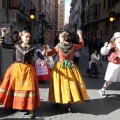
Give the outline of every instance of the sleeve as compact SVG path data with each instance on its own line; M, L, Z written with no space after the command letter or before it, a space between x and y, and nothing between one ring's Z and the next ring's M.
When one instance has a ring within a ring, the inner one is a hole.
M51 56L57 53L58 52L58 48L56 47L53 48L53 49L47 52L45 52L46 57L47 56Z
M15 45L13 44L6 44L5 41L5 37L0 37L0 43L3 48L10 49L15 49Z
M102 47L100 51L101 55L108 55L111 48L109 46L107 47L103 46L105 47Z
M94 60L99 60L100 58L99 54L98 57L94 54L91 55L91 60L96 59Z
M80 49L84 47L84 42L82 38L79 39L79 44L74 44L74 50Z

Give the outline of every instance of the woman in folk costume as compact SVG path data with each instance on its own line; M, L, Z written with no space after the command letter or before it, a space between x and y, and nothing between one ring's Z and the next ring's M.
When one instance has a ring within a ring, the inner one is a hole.
M97 50L95 49L93 50L92 51L92 52L90 56L91 60L89 63L89 65L87 69L86 73L88 73L90 77L95 76L93 77L98 77L99 73L98 66L97 67L97 62L100 58L100 56L101 55L97 54Z
M103 86L99 91L100 95L104 97L106 96L105 94L105 90L112 84L110 83L116 82L120 82L120 32L116 32L116 34L115 32L109 44L108 43L107 41L104 45L105 46L101 48L101 54L104 55L108 55L108 61L109 61L106 72L105 76L104 80L105 78L105 82Z
M77 102L82 102L89 99L87 93L85 84L81 75L78 69L74 63L73 63L72 59L72 55L75 49L76 50L84 47L84 42L82 38L82 32L78 30L77 33L79 36L79 44L74 44L71 42L70 41L70 37L69 33L65 32L60 33L59 36L60 42L50 51L45 53L46 56L51 56L57 53L58 53L59 59L57 63L54 66L51 72L50 80L49 95L49 101L54 102L58 104L68 104L68 109L69 113L71 109L71 104Z
M40 48L36 50L37 54L42 61L42 65L40 66L38 62L36 60L34 64L36 70L37 76L39 82L42 81L45 83L49 83L49 81L48 81L50 78L50 71L47 61L48 63L48 58L44 56L45 48L45 44L41 44Z
M47 62L50 69L50 71L51 71L54 65L54 61L52 56L47 56L48 62ZM51 50L49 46L47 45L45 45L45 51L50 51Z
M29 32L25 30L26 31L21 32L20 36L21 38L21 44L20 44L16 42L12 44L6 44L5 41L6 29L4 28L1 29L2 33L2 38L1 36L0 40L2 47L9 49L16 49L16 61L8 68L3 77L2 82L0 88L0 103L2 103L4 108L8 107L12 107L12 109L24 110L28 110L30 117L32 118L34 117L34 113L33 113L35 108L40 106L40 99L38 82L36 73L34 68L32 65L32 57L36 57L34 58L37 59L40 65L40 60L37 56L35 49L35 48L30 45L29 44L30 38L30 34Z

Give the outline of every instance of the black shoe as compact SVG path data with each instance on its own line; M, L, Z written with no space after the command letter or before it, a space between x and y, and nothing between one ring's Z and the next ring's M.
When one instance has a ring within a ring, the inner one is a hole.
M34 114L32 110L29 110L29 115L32 120L34 118Z
M88 73L90 78L91 77L92 77L90 73Z
M30 118L33 119L34 119L34 115L33 114L29 114Z
M68 112L70 113L71 112L71 108L68 108Z
M55 106L58 107L61 105L59 103L55 103Z
M49 84L49 81L44 81L45 84Z
M91 102L90 97L87 101L86 99L85 102Z

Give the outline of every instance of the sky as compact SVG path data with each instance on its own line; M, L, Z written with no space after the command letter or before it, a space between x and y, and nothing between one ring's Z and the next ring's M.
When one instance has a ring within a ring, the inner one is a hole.
M72 0L65 0L65 23L67 23L69 19L69 17L70 5Z

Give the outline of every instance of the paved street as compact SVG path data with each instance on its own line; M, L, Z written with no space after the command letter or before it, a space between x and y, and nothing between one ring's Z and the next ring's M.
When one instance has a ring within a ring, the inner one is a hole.
M85 72L87 68L88 64L88 52L87 48L83 48L81 52L82 57L80 58L80 62L78 66L80 70L86 84L88 94L91 100L90 102L77 103L73 105L72 106L72 113L68 113L67 110L67 105L61 105L57 107L52 103L48 102L48 87L50 86L43 84L39 84L40 88L41 103L41 107L36 109L35 111L35 115L37 120L118 120L120 117L120 95L119 91L120 87L120 83L115 83L109 87L109 88L106 92L107 96L106 98L102 98L99 94L98 90L101 88L104 82L104 76L107 64L104 60L102 63L103 63L102 66L99 66L100 72L100 74L98 78L89 78L89 77ZM2 108L2 105L0 108L0 119L7 120L25 120L30 119L29 116L30 115L26 115L26 111L13 111L9 108Z

